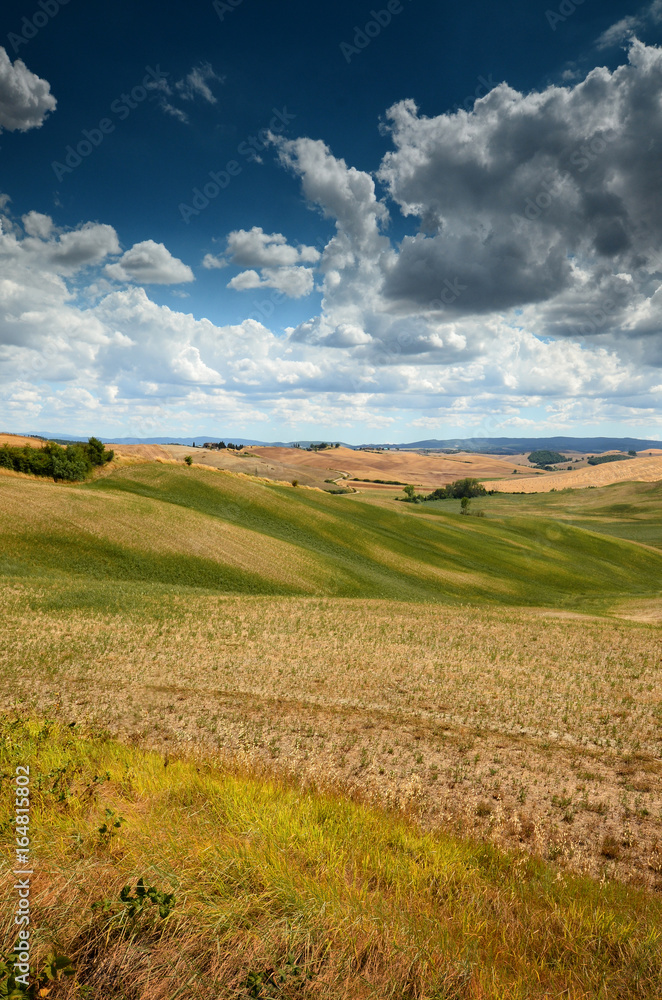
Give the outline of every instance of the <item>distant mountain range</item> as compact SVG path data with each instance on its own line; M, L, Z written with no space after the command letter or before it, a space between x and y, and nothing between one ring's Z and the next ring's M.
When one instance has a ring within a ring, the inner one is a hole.
M443 440L431 439L407 443L380 443L360 445L341 444L349 449L378 448L398 450L425 450L438 451L450 449L487 454L518 454L540 449L576 451L583 453L599 453L615 450L627 451L631 450L662 449L662 441L631 438L603 437L578 437L554 436L552 437L528 438L503 437L493 438L456 438ZM267 442L230 436L221 437L217 433L208 435L183 438L166 437L144 438L127 437L123 438L100 438L104 443L127 444L172 444L201 447L205 442L223 440L237 444L279 447L292 447L295 443L304 448L321 441ZM57 433L40 432L29 435L51 440L68 441L80 441L86 438Z
M486 454L515 454L542 449L600 453L613 450L633 450L640 451L651 448L662 448L662 441L630 438L602 437L577 437L554 436L535 438L457 438L445 440L431 439L403 444L381 445L370 445L362 447L388 447L409 450L425 449L430 450L455 449Z
M229 436L222 437L217 434L182 438L170 437L139 438L135 437L106 437L100 436L100 440L106 444L118 444L133 445L140 444L181 445L189 447L200 447L206 442L218 442L222 440L236 444L287 447L291 447L294 442L268 442ZM50 440L67 441L87 441L88 437L68 435L60 432L50 433L40 431L29 433L25 436L34 436ZM304 447L311 442L298 442Z

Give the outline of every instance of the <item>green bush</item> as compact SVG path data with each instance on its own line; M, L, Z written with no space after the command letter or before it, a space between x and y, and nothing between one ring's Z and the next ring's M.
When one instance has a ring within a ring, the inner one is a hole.
M529 455L529 462L534 465L543 466L556 464L568 461L567 457L557 452L545 449L533 451Z
M444 499L460 499L486 495L487 491L477 478L463 478L445 486L437 489L428 495L420 498L425 501L432 501Z
M624 455L617 455L612 454L608 455L594 456L588 458L588 464L593 466L618 461L626 460L634 456Z
M18 447L3 445L0 449L0 467L38 476L50 477L56 481L81 481L88 477L94 467L100 466L112 460L114 453L106 450L102 442L92 436L86 444L76 442L63 447L53 442L48 442L41 448L34 448L29 445Z

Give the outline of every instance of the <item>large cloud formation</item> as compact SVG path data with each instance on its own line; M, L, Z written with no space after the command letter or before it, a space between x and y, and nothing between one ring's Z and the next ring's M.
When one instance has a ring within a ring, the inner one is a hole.
M442 314L475 315L537 304L535 325L538 332L551 336L632 335L638 331L637 314L654 293L660 271L657 256L662 225L661 174L662 112L662 50L632 43L629 63L612 73L600 67L574 87L551 87L539 94L522 95L502 83L476 104L473 112L428 119L419 115L412 101L401 102L388 111L389 126L396 148L385 157L378 174L403 214L419 218L422 231L404 240L396 264L385 277L384 294L401 309L413 307ZM440 292L442 275L456 283L456 297ZM662 360L652 346L649 360Z
M662 234L662 50L634 41L626 64L612 73L600 67L574 87L550 87L541 93L522 94L501 83L467 111L430 118L420 115L414 101L404 100L388 109L386 127L396 149L386 154L376 176L402 215L415 220L418 231L395 248L386 237L387 200L378 198L373 179L336 159L321 141L275 139L281 160L301 178L304 195L336 222L337 234L325 250L320 264L325 287L324 314L299 328L294 338L345 347L347 331L398 361L413 353L428 361L447 363L457 351L469 359L481 350L487 318L523 316L517 321L541 337L567 337L617 348L630 340L648 363L661 364L660 343L650 335L661 330L660 241Z
M81 414L122 422L128 433L144 435L224 422L361 427L387 430L395 424L439 432L449 425L483 433L571 427L579 422L658 426L662 393L662 253L662 50L632 41L628 63L611 72L598 67L579 83L523 95L502 82L468 110L425 118L410 99L389 108L383 127L394 143L373 175L346 164L321 139L272 137L278 161L298 179L305 201L336 227L320 251L256 226L227 234L224 254L204 256L204 269L236 268L227 285L238 291L266 286L303 302L314 286L322 291L321 310L280 335L254 319L223 327L152 302L141 284L192 281L192 270L160 244L146 240L122 254L114 228L96 222L59 232L48 216L30 211L19 224L6 214L0 239L0 390L7 415L20 414L23 428ZM410 231L397 244L389 235L389 221L398 214Z

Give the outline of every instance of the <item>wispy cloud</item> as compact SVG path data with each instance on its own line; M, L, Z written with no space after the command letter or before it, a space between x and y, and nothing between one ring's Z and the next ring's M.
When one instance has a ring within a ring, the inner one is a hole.
M225 77L217 74L209 63L202 63L190 70L185 76L178 80L171 86L165 79L161 79L148 86L157 94L159 106L164 113L174 118L183 124L189 124L189 114L172 102L179 100L191 102L196 99L200 99L209 104L213 105L217 103L217 99L213 93L210 84L214 82L221 84L225 83Z
M182 79L175 84L176 89L184 100L193 100L199 97L211 104L217 103L217 99L210 88L209 83L213 81L224 83L225 77L218 76L209 63L203 63L193 69Z
M160 106L165 113L175 118L184 124L188 124L189 119L186 113L182 110L176 107L165 100L163 100Z
M653 2L636 14L623 17L612 25L601 34L596 41L596 47L600 51L617 46L631 39L636 33L644 30L651 22L658 23L662 22L662 0L653 0Z

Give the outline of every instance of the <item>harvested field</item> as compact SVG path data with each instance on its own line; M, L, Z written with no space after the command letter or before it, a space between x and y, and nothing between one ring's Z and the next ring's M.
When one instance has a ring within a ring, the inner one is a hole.
M182 598L165 594L148 597L132 612L106 613L52 608L54 594L16 580L3 594L5 625L0 649L4 703L56 716L64 722L89 720L141 745L190 748L265 763L296 777L353 791L367 799L407 810L427 829L440 827L546 857L567 869L662 890L662 681L659 627L625 620L522 609L484 610L381 601L292 598ZM608 837L618 846L609 855L602 850Z
M0 433L0 447L4 445L8 445L11 447L22 447L26 445L36 448L40 448L46 443L41 439L6 433Z
M396 480L432 489L460 478L470 477L481 478L488 476L511 476L514 467L512 460L494 456L465 453L450 456L436 453L424 454L416 452L396 451L373 452L369 451L356 451L342 447L313 453L302 449L255 447L249 451L274 464L286 464L288 468L305 472L323 473L326 479L333 475L370 480L381 479Z
M485 487L502 492L519 492L524 493L547 492L566 489L584 489L588 487L599 487L620 482L656 482L662 480L662 455L658 452L652 455L587 467L561 473L548 473L544 476L524 477L519 475L507 483L496 481L485 482Z
M144 745L175 746L269 765L301 780L315 780L407 812L428 829L443 828L535 854L573 871L662 889L662 686L659 624L662 605L662 528L656 484L615 484L601 490L522 496L499 494L474 501L483 518L461 516L458 500L408 506L385 497L337 496L165 460L116 461L93 482L70 486L0 476L0 563L4 625L0 648L4 702L71 721L93 722Z

